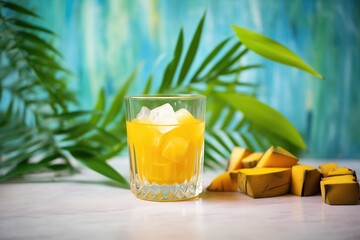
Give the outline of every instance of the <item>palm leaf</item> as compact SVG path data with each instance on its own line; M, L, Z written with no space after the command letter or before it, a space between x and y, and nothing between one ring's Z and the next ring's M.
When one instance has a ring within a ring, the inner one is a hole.
M126 179L113 168L105 161L98 159L95 158L91 159L84 159L80 157L77 159L84 164L84 165L93 170L117 182L120 186L125 188L129 188L129 184Z
M234 31L240 40L250 49L256 53L262 56L271 60L303 70L321 79L323 79L321 75L306 63L297 55L292 51L279 43L267 37L260 34L244 28L237 26L233 25L232 27Z
M144 94L148 94L150 93L153 80L153 75L150 75L148 79L144 90Z
M121 109L124 107L122 103L124 98L128 91L131 86L131 85L140 69L140 67L138 67L138 68L134 70L128 78L120 88L120 89L115 96L113 100L109 110L105 116L104 120L101 127L105 127L117 117L119 112L121 112Z
M20 19L12 18L7 20L9 21L9 22L19 27L22 27L29 30L34 30L46 33L51 35L55 35L54 32L51 31L47 29L40 26L29 23Z
M50 152L52 150L50 146L50 143L45 143L41 142L41 143L31 146L32 147L24 150L26 151L19 151L14 154L14 155L7 158L3 161L0 164L0 168L9 167L9 166L23 162L26 162L31 158L35 156Z
M36 172L48 166L50 162L59 157L61 156L57 154L54 154L43 159L37 163L22 163L13 168L4 175L2 176L0 176L0 181L2 181L19 176L21 176L27 174Z
M176 82L174 76L179 62L182 54L183 46L183 31L181 28L178 38L177 43L175 48L173 60L169 62L164 72L162 83L160 87L159 91L162 92L167 88L171 87L172 84L176 85ZM149 80L152 79L151 77Z
M30 42L36 46L42 47L52 51L60 57L63 57L61 53L49 43L44 40L36 35L32 33L23 31L17 31L17 35L23 39L25 39Z
M39 15L38 15L32 11L17 4L9 2L4 1L0 1L0 5L1 5L6 8L10 9L19 13L25 14L34 17L39 18Z
M231 38L226 38L215 47L203 61L196 72L194 74L190 81L190 82L194 82L196 81L198 76L209 64L220 52L228 42L230 39Z
M240 42L237 42L233 44L233 45L212 67L207 73L205 78L204 76L203 78L205 82L207 82L212 79L217 78L220 74L221 69L223 69L226 64L228 64L236 53L236 49L237 50L240 48L241 44Z
M68 127L66 126L60 126L57 128L53 130L53 133L60 137L63 136L62 141L67 141L77 139L81 137L85 134L88 134L92 132L92 131L96 131L96 126L90 123L88 123L81 121L82 122L72 124L72 125Z
M6 83L6 90L10 95L10 102L0 108L1 123L0 128L0 169L5 171L4 175L0 176L0 181L30 173L42 171L50 171L55 172L64 170L73 172L74 168L67 156L74 157L87 166L105 176L116 181L123 187L128 187L126 180L110 166L106 163L107 159L116 155L124 148L124 141L100 126L100 122L109 125L113 124L122 109L122 99L135 78L135 74L131 75L129 79L117 93L115 98L107 113L105 107L105 92L101 89L94 111L80 110L69 106L76 102L75 94L69 90L66 81L71 74L58 60L61 55L58 51L50 42L47 37L54 35L52 31L19 18L1 16L4 21L0 23L0 28L7 34L1 35L1 45L0 54L7 64L0 67L1 83L1 94ZM37 16L30 11L18 5L1 1L0 5L21 13ZM8 81L13 75L18 77ZM43 156L40 160L38 156Z
M203 27L206 14L205 12L199 23L196 30L194 35L187 52L185 58L177 81L176 84L181 85L185 79L191 66L196 54L199 44L201 37Z
M10 67L1 67L0 70L0 81L4 81L10 74L14 72L14 69Z
M218 93L217 96L218 96L231 106L240 111L254 124L260 127L265 130L285 139L286 139L294 145L302 149L306 148L304 141L301 136L292 124L282 115L277 111L264 104L257 100L253 97L241 94L236 94L230 93L226 94L222 93Z
M105 110L106 101L105 96L105 92L103 88L101 88L99 92L99 94L96 105L95 106L94 111L99 112L101 112ZM90 118L89 123L93 125L96 125L101 118L102 115L100 114L95 114Z
M121 185L122 187L129 188L129 185L126 179L122 176L116 171L105 161L99 158L94 150L90 148L83 146L76 146L78 147L74 147L68 148L68 149L76 159L89 168L115 181Z

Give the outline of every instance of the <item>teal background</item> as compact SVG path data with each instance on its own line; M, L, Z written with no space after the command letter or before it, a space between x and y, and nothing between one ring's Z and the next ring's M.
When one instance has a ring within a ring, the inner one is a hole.
M261 86L258 92L259 99L283 113L296 127L305 139L308 146L305 156L316 158L360 158L360 83L359 79L360 69L360 1L352 0L220 0L205 1L174 0L29 0L21 1L44 17L39 23L55 31L59 36L55 43L64 55L65 65L76 74L70 82L71 87L77 92L82 106L88 108L92 106L100 88L104 87L110 97L134 69L142 62L143 67L132 92L139 92L150 72L161 73L166 62L170 59L179 30L183 25L185 32L185 43L189 42L197 23L206 9L207 14L203 36L196 61L199 62L215 45L226 37L234 35L229 24L234 24L249 28L273 38L293 50L325 77L324 82L296 69L270 62L251 53L244 60L249 63L260 63L266 65L263 69L249 71L241 77L246 80L259 82Z

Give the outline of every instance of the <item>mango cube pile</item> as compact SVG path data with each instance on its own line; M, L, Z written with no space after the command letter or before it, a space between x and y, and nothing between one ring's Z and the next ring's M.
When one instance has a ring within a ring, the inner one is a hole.
M331 205L342 205L357 204L359 200L359 185L355 171L345 167L339 167L335 162L321 164L318 168L299 163L298 158L283 148L278 146L271 146L268 150L263 153L259 152L251 152L250 150L240 147L235 147L232 152L225 171L216 177L207 188L208 191L233 192L240 191L254 198L276 197L290 193L302 197L311 196L320 194L324 203Z

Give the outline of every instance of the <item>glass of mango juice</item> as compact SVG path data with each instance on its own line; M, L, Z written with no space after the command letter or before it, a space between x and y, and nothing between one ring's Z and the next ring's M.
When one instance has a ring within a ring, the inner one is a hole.
M206 101L206 97L201 95L138 95L138 96L125 96L126 112L126 125L129 155L130 159L130 180L131 190L134 195L141 199L155 201L174 201L190 199L198 196L202 191L202 181L204 149L205 115Z

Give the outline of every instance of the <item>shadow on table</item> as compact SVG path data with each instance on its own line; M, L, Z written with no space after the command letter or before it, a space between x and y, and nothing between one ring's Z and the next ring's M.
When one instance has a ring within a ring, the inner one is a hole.
M16 180L5 182L3 183L6 184L22 184L41 183L45 183L43 184L50 183L54 184L59 183L75 183L82 184L97 185L101 185L109 187L120 188L124 189L128 189L130 188L126 188L119 184L113 181L109 180L87 180L67 179L38 179L36 180Z
M225 202L223 201L229 202L234 201L238 201L241 199L247 198L247 196L239 192L213 192L207 191L205 190L200 196L199 200L200 199L203 201L215 201L219 202L220 201Z

